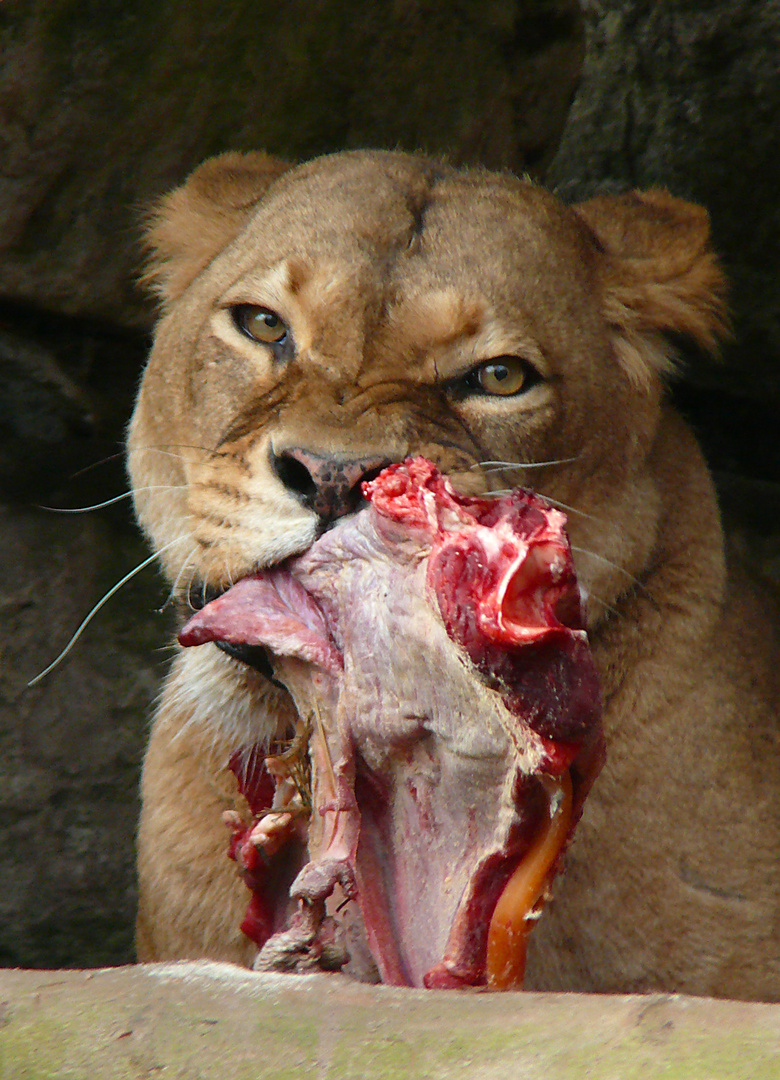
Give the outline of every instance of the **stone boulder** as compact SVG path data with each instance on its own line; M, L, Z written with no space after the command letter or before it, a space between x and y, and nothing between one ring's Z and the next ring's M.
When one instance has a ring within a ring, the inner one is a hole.
M134 565L148 557L143 544L118 522L81 515L64 517L31 507L0 506L3 565L0 605L3 627L0 661L0 916L0 966L91 966L132 960L135 901L133 842L138 811L138 775L151 706L165 667L166 620L153 612L162 602L153 575L136 579L98 616L66 663L32 689L27 685L58 653L95 602Z
M181 963L89 972L0 972L0 1074L9 1078L122 1080L170 1075L178 1080L201 1080L205 1077L261 1080L294 1077L304 1080L458 1080L466 1075L471 1080L662 1080L770 1080L776 1076L780 1050L780 1007L661 995L631 996L421 991L359 985L336 975L260 975L227 964Z
M138 237L143 209L206 157L227 149L263 149L293 159L364 145L421 149L500 167L541 169L557 145L582 59L582 33L577 0L491 0L454 9L424 0L385 0L354 6L338 0L312 0L304 6L242 0L227 5L213 0L198 5L142 0L130 4L97 0L34 0L0 5L0 296L51 310L136 327L149 325L150 307L133 286L141 255Z
M744 434L757 456L763 448L771 454L775 480L780 480L780 444L773 434L751 440L751 426L771 424L780 406L780 212L780 154L778 150L778 117L780 113L780 5L749 0L725 0L663 4L648 0L581 0L587 41L582 77L559 147L545 178L567 200L628 188L660 186L707 206L712 218L714 242L732 282L734 335L721 366L692 355L685 370L688 381L711 391L712 424L738 410ZM751 403L742 411L740 401Z

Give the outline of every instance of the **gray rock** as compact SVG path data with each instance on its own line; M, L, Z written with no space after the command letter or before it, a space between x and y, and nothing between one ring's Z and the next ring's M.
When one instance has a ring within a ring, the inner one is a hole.
M127 4L97 0L36 0L22 5L14 1L0 5L0 295L57 310L133 326L148 326L150 307L132 286L141 255L137 239L143 206L181 180L201 160L224 149L263 149L295 159L338 149L368 145L450 152L457 160L481 160L493 166L542 167L556 146L582 59L582 37L577 0L493 0L454 8L415 0L384 0L366 5L345 5L339 0L313 0L304 7L253 0L193 5L145 0Z
M252 973L227 964L186 963L86 972L0 972L0 1072L4 1077L34 1080L62 1080L85 1077L112 1080L169 1075L180 1080L201 1080L205 1077L262 1080L290 1077L324 1080L453 1080L468 1076L470 1080L661 1080L774 1080L780 1058L780 1007L674 996L615 996L419 991L355 984L338 975L273 975Z
M780 3L776 0L689 0L683 3L661 4L648 0L582 0L587 42L582 79L558 150L546 178L568 200L631 187L661 186L705 205L712 215L714 239L733 284L734 342L727 350L725 367L690 357L687 376L702 386L726 389L734 396L780 405L780 293L776 285L780 269L780 143L777 118L780 113Z
M44 967L105 964L131 960L135 897L133 839L138 810L137 779L151 705L162 671L165 622L152 612L161 601L153 573L128 585L97 618L68 659L35 688L26 684L58 654L87 612L114 582L147 554L141 542L109 520L56 516L34 508L0 505L0 535L3 547L3 575L0 591L0 848L0 965Z

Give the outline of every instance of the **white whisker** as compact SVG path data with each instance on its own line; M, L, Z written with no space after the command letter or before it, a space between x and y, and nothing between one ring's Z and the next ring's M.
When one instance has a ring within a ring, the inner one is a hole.
M577 457L571 457L563 459L553 459L548 461L534 462L507 462L498 460L479 462L470 466L470 470L480 469L485 472L502 471L507 470L540 468L575 462Z
M121 494L94 505L76 508L58 508L44 505L40 505L36 508L51 512L65 514L76 514L85 513L101 509L119 502L125 499L132 497L134 491L128 491ZM151 485L133 489L136 491L144 491L161 490L168 491L185 489L187 485Z
M193 562L192 567L192 572L186 590L185 597L187 605L192 612L199 610L192 601L192 588L196 581L196 578L198 574L198 568ZM202 587L205 590L205 582L206 574L204 571Z
M142 452L153 452L160 455L169 457L186 465L195 466L199 468L206 468L219 469L223 467L224 463L220 460L212 460L207 458L200 460L195 459L192 455L188 456L155 448L145 448ZM205 453L211 454L213 459L215 455L214 451L205 451Z
M73 480L101 466L121 458L124 458L125 452L121 450L116 453L103 458L84 467L70 474L69 479Z
M616 618L621 618L621 613L615 608L591 592L590 598L600 605L603 609Z
M228 532L227 541L227 551L225 555L225 568L224 573L231 589L235 583L231 569L231 559L233 543L233 536Z
M221 459L225 457L224 452L195 444L182 444L168 444L137 446L130 448L130 454L155 453L189 463L208 464L218 467L223 463ZM199 461L191 455L187 456L181 453L174 452L178 450L194 450L206 455L217 461Z
M598 523L603 524L603 519L578 509L570 505L555 499L541 491L537 493L543 498L554 506L567 512L571 513Z
M162 555L169 548L185 539L185 536L179 536L143 561L127 574L108 591L92 609L79 626L61 653L42 671L28 682L27 686L32 687L39 682L57 666L66 657L90 622L113 595L131 579Z
M571 547L572 551L590 557L607 565L616 571L621 574L638 587L644 589L645 587L642 581L625 569L607 558L592 551L572 545Z
M199 450L212 455L220 455L220 451L198 444L174 443L166 444L150 444L135 446L129 448L131 452L142 451L154 451L164 453L176 448L183 449L192 449Z
M172 655L178 652L178 644L175 642L168 642L155 648L155 652L168 655Z
M558 508L591 520L597 522L602 522L602 519L594 516L553 498L546 494L542 491L538 491L537 494L552 505ZM485 492L479 497L486 498L498 498L510 495L517 489L498 489Z
M193 556L197 550L197 545L193 545L183 562L169 593L159 611L161 613L172 603L176 595L178 585ZM195 570L193 563L193 575Z

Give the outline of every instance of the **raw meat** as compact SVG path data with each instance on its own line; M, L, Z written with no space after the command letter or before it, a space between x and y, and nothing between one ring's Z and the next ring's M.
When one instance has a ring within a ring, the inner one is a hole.
M281 566L244 579L195 615L179 636L184 646L216 641L268 648L277 678L289 688L301 718L295 746L284 755L253 749L233 762L256 819L249 827L233 819L233 853L254 893L244 928L260 946L258 966L285 969L346 966L358 977L371 978L374 963L383 981L401 985L518 987L522 982L527 928L536 916L603 756L598 680L588 647L563 514L529 491L498 499L461 498L428 460L419 458L389 468L364 488L370 506L325 533L307 552Z

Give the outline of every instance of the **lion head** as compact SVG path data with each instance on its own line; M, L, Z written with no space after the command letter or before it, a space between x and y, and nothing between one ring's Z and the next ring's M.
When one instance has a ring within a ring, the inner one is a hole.
M178 593L186 597L219 588L308 547L328 523L358 507L361 482L409 455L423 455L437 464L464 493L525 485L567 508L591 625L599 621L631 574L641 573L657 534L660 492L648 466L663 414L663 377L674 364L669 335L685 335L711 349L723 327L723 279L708 245L708 218L703 210L660 191L600 198L569 208L533 182L478 169L462 170L423 157L393 152L349 152L292 167L262 154L227 154L207 162L158 206L147 235L152 254L148 276L161 301L161 316L130 429L129 462L139 517Z

